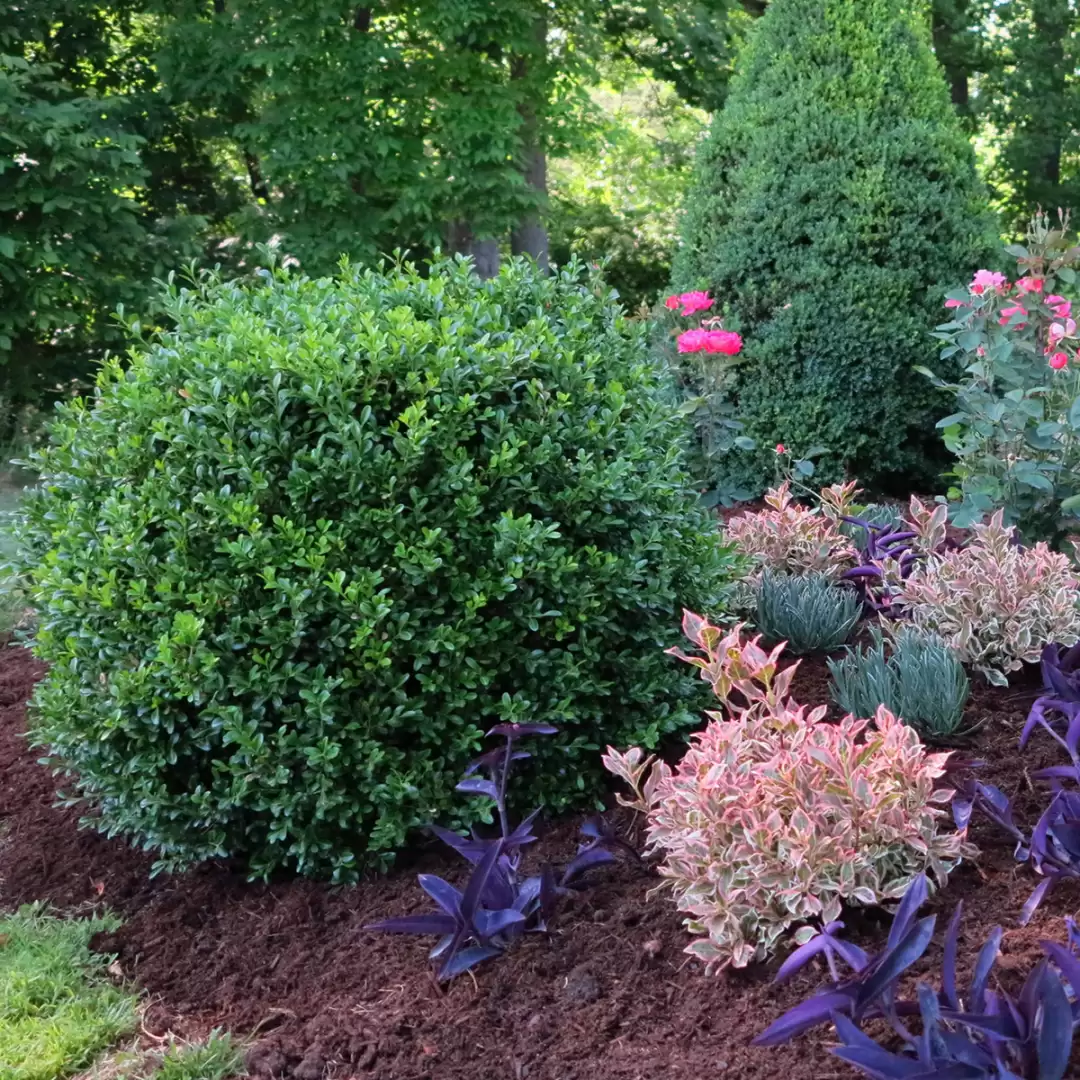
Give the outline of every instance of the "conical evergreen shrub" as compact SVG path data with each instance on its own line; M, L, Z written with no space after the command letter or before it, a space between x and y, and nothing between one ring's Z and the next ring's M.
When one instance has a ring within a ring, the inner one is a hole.
M935 420L946 410L914 365L939 362L930 330L941 318L943 293L989 256L994 231L968 141L960 128L930 44L925 10L908 0L773 0L746 48L727 103L704 142L683 221L683 245L672 272L678 289L709 288L746 345L734 388L738 414L759 451L726 455L719 480L759 491L773 475L770 459L776 442L799 454L818 444L830 451L819 463L830 480L845 470L870 484L887 488L929 482L944 463Z

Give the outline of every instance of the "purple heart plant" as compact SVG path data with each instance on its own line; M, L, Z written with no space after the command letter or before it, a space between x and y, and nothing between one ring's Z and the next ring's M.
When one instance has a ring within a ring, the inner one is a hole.
M940 992L919 981L914 999L900 997L899 980L924 954L934 934L936 915L915 919L927 895L927 880L920 876L911 884L897 911L884 948L874 956L837 936L843 924L835 921L795 951L778 971L777 982L790 977L817 956L825 958L830 974L829 985L779 1018L754 1040L754 1046L779 1045L822 1023L831 1022L841 1043L830 1051L874 1080L1063 1080L1068 1069L1074 1030L1080 1019L1080 960L1076 959L1080 938L1073 920L1067 920L1068 944L1040 942L1046 956L1033 967L1017 997L988 986L1003 936L1000 927L994 929L980 950L967 987L961 991L956 974L962 904L958 904L946 930ZM887 1049L861 1029L864 1021L883 1018L891 1029ZM851 974L840 974L841 963Z
M585 838L576 855L557 875L551 865L544 865L536 875L522 873L523 850L538 839L533 831L537 810L512 829L507 808L507 786L513 763L532 756L515 745L521 737L555 734L557 729L549 724L506 724L494 726L487 734L505 738L505 744L475 759L456 790L493 800L501 829L498 837L481 838L474 829L469 837L432 825L431 831L472 865L473 870L463 890L434 875L420 874L419 885L437 905L431 913L395 917L369 924L366 929L385 932L439 935L439 940L429 955L440 960L439 977L443 981L468 971L479 962L497 956L527 932L544 932L559 898L570 891L588 869L614 861L617 850L640 862L634 847L617 837L611 825L601 817L590 818L580 829Z

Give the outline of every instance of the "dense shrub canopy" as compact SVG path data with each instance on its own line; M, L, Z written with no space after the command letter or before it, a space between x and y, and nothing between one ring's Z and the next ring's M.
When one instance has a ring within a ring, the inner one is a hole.
M941 407L911 368L936 354L927 332L938 321L945 287L972 269L988 250L988 224L969 146L954 115L942 76L931 52L923 19L900 0L773 0L740 60L741 70L699 156L697 182L688 199L674 277L677 288L711 288L746 342L736 390L739 417L760 448L758 455L729 455L726 480L760 491L771 470L764 462L778 441L798 455L818 443L832 451L822 461L831 479L845 468L873 485L898 477L925 479L940 452L932 425Z
M734 560L684 481L680 424L643 335L597 281L570 271L548 279L520 260L491 282L480 282L463 261L438 264L426 279L409 266L314 280L277 270L252 287L210 278L164 298L177 329L102 370L95 402L65 405L38 460L45 481L29 504L26 537L41 622L36 651L52 666L36 698L36 736L75 776L109 830L138 837L170 866L218 855L241 855L257 875L281 866L343 879L364 863L385 861L412 826L432 819L456 824L453 787L488 726L505 721L552 721L561 733L538 750L518 796L554 807L594 798L600 745L647 742L693 722L694 688L666 657L682 604L716 609Z

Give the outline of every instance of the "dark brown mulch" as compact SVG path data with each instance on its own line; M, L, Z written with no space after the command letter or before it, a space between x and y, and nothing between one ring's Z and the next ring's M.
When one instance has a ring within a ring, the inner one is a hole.
M6 906L43 898L64 909L104 903L126 917L123 929L98 941L150 995L149 1029L197 1034L216 1024L256 1038L249 1065L256 1076L384 1078L388 1080L674 1080L696 1078L819 1080L856 1075L828 1054L824 1032L775 1050L750 1049L748 1039L815 986L810 974L781 989L769 984L776 965L709 977L682 951L688 940L669 899L647 895L651 881L629 866L597 872L595 885L564 910L550 939L530 939L505 958L441 989L429 973L424 940L370 934L361 929L368 920L425 906L415 880L417 865L458 879L460 867L437 852L421 852L408 868L348 889L310 883L249 884L223 867L208 866L177 877L148 878L149 857L77 827L76 811L54 809L54 783L24 744L24 700L41 670L23 649L0 649L0 897ZM1040 938L1065 938L1061 917L1077 907L1077 888L1060 885L1027 928L1016 928L1015 917L1036 882L1027 869L1015 867L1009 842L980 824L973 832L984 853L978 863L961 867L932 906L945 913L962 897L966 910L962 962L968 965L993 924L1006 925L1001 969L1006 979L1020 976L1036 960ZM972 748L988 762L984 778L1021 793L1022 815L1038 808L1026 773L1056 758L1046 739L1021 756L1015 742L1035 688L1029 680L1010 690L977 689L970 706L971 719L986 721ZM816 705L828 694L822 659L806 661L797 681L800 699ZM543 856L562 861L574 849L574 821L553 826L539 846ZM852 912L850 930L863 943L880 943L887 919L881 912ZM923 970L931 979L941 954L935 947Z

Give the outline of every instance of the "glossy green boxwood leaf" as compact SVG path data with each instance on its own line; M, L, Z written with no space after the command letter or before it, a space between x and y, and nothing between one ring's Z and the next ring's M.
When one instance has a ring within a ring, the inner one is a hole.
M28 503L24 537L40 626L35 652L51 666L35 697L33 734L96 810L100 827L143 843L168 869L219 856L237 857L257 876L279 868L344 880L366 865L386 863L414 826L431 820L458 827L469 809L452 791L485 730L499 721L551 722L561 729L529 762L517 797L555 809L597 800L602 746L645 744L697 723L697 686L662 651L678 639L680 608L717 612L736 563L682 471L683 426L640 324L626 320L612 295L576 267L550 278L517 261L492 282L480 282L465 263L447 261L423 275L408 266L314 280L282 270L262 271L253 285L207 278L163 297L176 330L105 365L94 398L63 407L36 462L44 481Z

